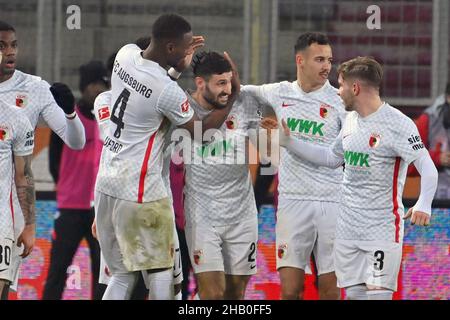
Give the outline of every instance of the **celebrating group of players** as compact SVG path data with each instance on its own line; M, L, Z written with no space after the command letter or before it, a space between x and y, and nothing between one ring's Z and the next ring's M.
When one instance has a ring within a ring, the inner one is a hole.
M169 179L169 163L175 156L183 158L185 165L184 207L186 218L186 240L198 287L198 299L243 299L248 281L256 272L258 232L257 210L247 163L235 160L248 158L248 141L259 150L267 146L259 133L269 135L271 154L280 147L279 176L275 255L281 283L281 299L297 299L302 297L305 272L310 272L311 255L317 268L320 299L340 299L339 288L345 288L347 299L392 299L392 293L396 291L402 253L403 219L410 217L413 224L426 225L430 224L431 204L437 186L437 172L412 120L382 100L379 93L383 73L380 64L371 57L357 57L341 64L338 69L339 89L334 88L328 80L332 65L332 48L326 36L319 33L306 33L299 36L295 45L297 80L257 86L241 85L235 65L226 53L203 52L194 57L196 50L204 45L204 37L193 35L190 24L182 17L174 14L164 14L154 21L150 46L144 48L131 44L122 47L116 55L111 78L111 90L99 95L93 109L105 140L95 190L95 230L102 252L102 263L110 273L101 277L108 286L102 299L129 299L140 273L149 291L149 299L178 299L182 276ZM0 186L0 292L5 299L11 282L16 281L21 258L31 253L35 231L34 186L30 163L34 129L41 118L72 148L83 148L84 131L70 101L67 87L61 84L50 86L39 78L15 70L17 43L14 29L6 23L0 23L0 155L2 180ZM421 193L416 205L404 214L402 195L407 166L412 162L421 175ZM192 64L196 89L184 92L175 80ZM270 109L276 117L264 117ZM26 248L18 250L22 242ZM202 161L191 161L198 156Z

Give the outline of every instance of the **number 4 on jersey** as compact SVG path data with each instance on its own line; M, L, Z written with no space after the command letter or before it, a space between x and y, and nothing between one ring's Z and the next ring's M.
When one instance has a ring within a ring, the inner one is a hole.
M114 133L114 138L119 138L121 134L121 130L125 127L124 126L123 118L127 103L130 96L130 92L126 89L124 89L119 96L116 101L113 107L111 117L110 116L111 121L117 125L117 127ZM119 105L120 103L120 108L118 116L116 116L116 111Z

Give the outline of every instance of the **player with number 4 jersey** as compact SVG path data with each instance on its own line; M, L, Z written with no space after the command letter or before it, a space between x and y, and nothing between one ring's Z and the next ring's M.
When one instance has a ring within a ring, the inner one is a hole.
M152 29L152 41L144 51L134 44L127 45L120 49L116 56L111 79L111 113L103 148L99 172L97 177L95 198L97 233L103 255L112 275L103 299L128 299L134 285L136 272L146 271L147 282L152 289L149 299L173 299L173 287L174 223L173 212L162 174L164 141L171 125L183 128L193 135L196 117L183 90L167 74L166 67L171 66L181 71L188 67L195 49L203 44L203 37L193 37L190 24L183 17L173 14L166 14L159 17L155 22ZM222 110L217 110L202 122L204 130L221 125L229 111L229 107Z

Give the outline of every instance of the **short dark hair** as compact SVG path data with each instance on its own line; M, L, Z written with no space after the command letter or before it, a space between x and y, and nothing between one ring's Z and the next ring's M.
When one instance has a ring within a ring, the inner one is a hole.
M9 31L16 32L16 31L13 26L8 23L4 21L1 21L0 19L0 31Z
M154 23L152 29L152 36L155 41L166 40L176 40L181 39L184 35L192 30L189 22L182 17L178 15L174 14L164 14L159 17Z
M340 74L344 80L353 79L359 79L365 82L371 86L379 89L381 86L383 75L383 71L382 67L373 57L367 56L362 57L360 56L342 63L338 68L338 75Z
M217 52L213 51L205 52L207 51L203 51L198 54L194 58L192 63L192 67L194 76L199 77L207 78L214 74L221 74L226 72L230 72L232 69L230 62L222 55Z
M320 45L330 45L330 42L328 38L325 34L316 32L308 32L299 36L295 45L295 53L299 52L297 51L302 51L309 47L311 44L316 43Z

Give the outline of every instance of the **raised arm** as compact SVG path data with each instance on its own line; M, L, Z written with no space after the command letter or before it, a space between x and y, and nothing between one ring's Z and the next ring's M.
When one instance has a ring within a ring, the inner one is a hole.
M47 104L42 114L42 116L50 128L71 148L77 150L83 149L85 142L85 133L83 124L74 111L74 97L70 89L65 84L59 83L55 83L50 88L49 96L47 100Z

